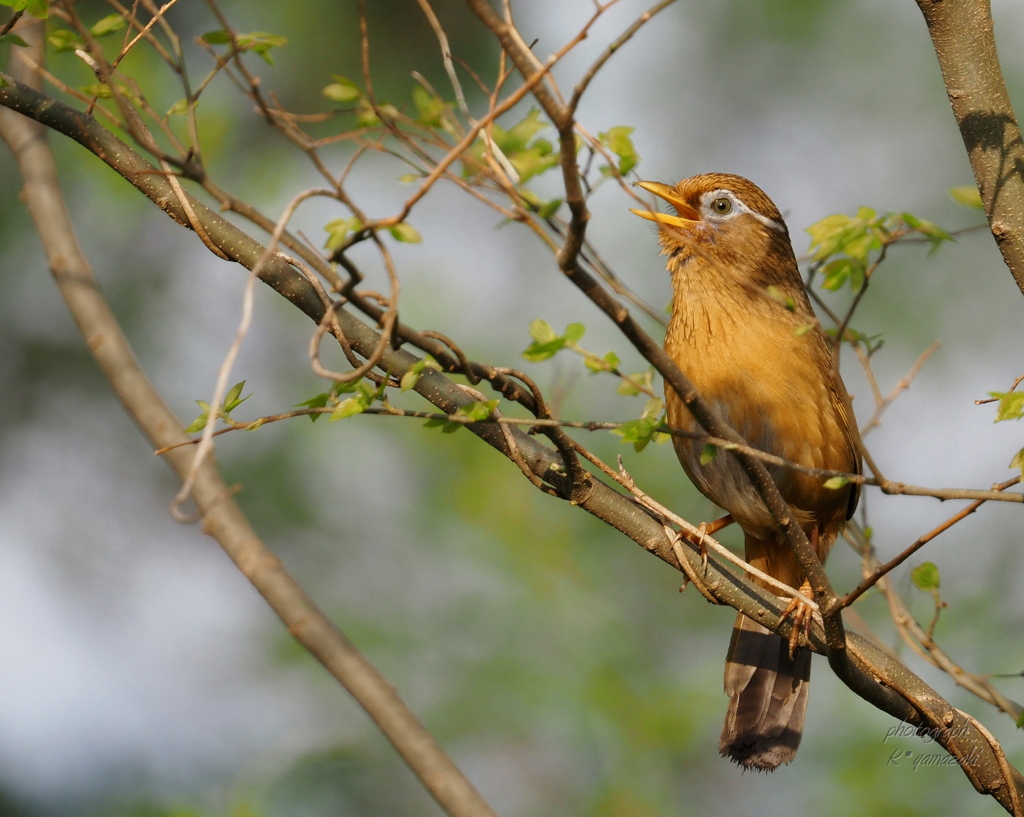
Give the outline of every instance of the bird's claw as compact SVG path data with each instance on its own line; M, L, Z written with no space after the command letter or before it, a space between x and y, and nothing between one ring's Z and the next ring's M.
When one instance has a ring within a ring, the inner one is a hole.
M798 648L801 634L805 641L809 643L810 632L813 622L813 608L808 605L804 599L799 596L793 596L780 616L780 623L791 617L791 629L789 637L789 657L793 659ZM805 581L800 588L800 594L810 596L812 592L809 583Z

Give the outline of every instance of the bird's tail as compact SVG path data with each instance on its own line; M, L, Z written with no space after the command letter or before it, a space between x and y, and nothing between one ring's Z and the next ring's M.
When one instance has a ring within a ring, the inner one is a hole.
M730 700L720 743L720 753L746 768L769 771L794 759L802 735L808 696L811 653L805 649L798 650L794 658L790 658L788 642L741 614L734 625L725 670L725 690Z

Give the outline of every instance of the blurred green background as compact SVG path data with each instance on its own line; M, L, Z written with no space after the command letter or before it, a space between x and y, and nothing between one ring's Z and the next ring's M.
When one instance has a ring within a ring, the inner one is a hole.
M824 808L831 814L996 813L955 767L927 765L943 753L917 738L886 736L895 723L846 691L817 658L806 735L796 763L771 775L742 774L716 754L725 703L720 676L733 615L679 589L679 575L594 519L534 490L514 467L464 432L444 436L409 420L363 416L332 424L298 420L220 439L217 456L261 535L405 698L501 815L797 814ZM13 159L0 155L0 815L396 815L440 813L362 712L294 643L212 541L167 513L176 485L111 396L63 307L22 204ZM586 95L578 118L591 133L634 125L640 177L667 182L709 170L746 174L784 211L798 255L807 249L806 225L862 205L914 213L952 230L980 222L946 193L972 180L923 21L913 3L679 0L614 56ZM925 248L896 248L864 299L857 326L887 339L875 362L883 390L888 391L936 337L944 345L867 441L890 478L942 487L985 487L1010 475L1006 465L1022 443L1019 423L993 424L994 408L973 403L1021 375L1020 331L1024 302L985 230L927 257ZM393 247L403 280L402 320L453 336L473 359L528 369L568 418L626 420L641 407L568 357L533 366L521 360L530 319L587 324L584 345L600 354L614 348L630 372L642 367L601 315L563 279L539 242L450 186L440 186L409 217L425 242ZM52 136L81 241L147 372L187 423L212 391L217 368L235 332L245 275L216 258L79 146ZM942 570L945 610L936 635L970 672L1019 673L1024 663L1020 509L988 505L922 552ZM335 75L360 76L357 4L313 0L299 4L227 1L221 5L237 29L285 35L272 67L253 57L249 65L290 111L327 108L319 90ZM222 78L199 107L206 160L217 183L275 218L292 195L319 182L311 167ZM280 298L260 288L253 327L234 372L253 394L236 418L282 411L323 390L305 360L311 325ZM435 38L412 0L368 2L374 84L379 98L409 109L414 69L450 97ZM591 237L614 270L658 308L669 298L653 226L629 215L630 200L608 184L592 196ZM607 462L619 455L645 490L695 521L714 511L689 485L667 445L637 454L609 434L579 432ZM867 492L863 505L882 557L889 558L962 505ZM512 2L523 36L543 59L574 35L594 10L589 0ZM347 190L372 216L390 215L410 192L398 162L371 156L353 171ZM489 79L498 53L489 32L459 3L437 4L454 52ZM1014 724L908 654L908 663L952 702L984 721L1019 767L1024 757ZM646 5L622 0L556 72L564 92ZM1006 0L993 4L1008 85L1019 100L1024 76L1024 9ZM194 82L210 65L191 40L218 25L203 2L184 0L170 14L190 54ZM127 64L159 111L181 97L165 72L142 55ZM348 214L325 203L301 208L294 226L320 243L325 222ZM868 596L856 608L885 641L899 648L880 596ZM837 544L829 569L839 590L859 580L855 555ZM871 397L853 359L843 367L863 423ZM52 69L73 85L93 81L85 65L59 54ZM895 579L926 621L932 604L899 571ZM90 23L111 12L106 4L81 2L78 13ZM385 289L384 275L367 251L368 287ZM1002 683L1010 697L1024 698L1020 677ZM336 170L349 154L344 147L326 152ZM537 180L537 190L554 196L555 178Z

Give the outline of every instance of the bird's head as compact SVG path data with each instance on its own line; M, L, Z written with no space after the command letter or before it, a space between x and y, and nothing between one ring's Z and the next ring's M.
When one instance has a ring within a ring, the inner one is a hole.
M698 267L725 265L745 278L748 284L767 285L786 283L795 275L799 278L787 228L776 206L756 185L741 176L712 173L687 178L672 186L655 182L641 181L636 185L671 204L677 215L633 208L632 213L661 225L662 252L670 256L670 269L681 272L695 259L704 260Z

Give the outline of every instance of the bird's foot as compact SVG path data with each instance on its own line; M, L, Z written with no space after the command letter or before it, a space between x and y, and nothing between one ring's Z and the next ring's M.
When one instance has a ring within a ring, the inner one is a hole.
M805 600L799 596L793 596L780 616L780 623L791 616L791 629L789 637L789 653L791 660L794 656L799 644L800 636L803 635L805 641L809 642L810 631L813 623L813 608L807 604ZM812 597L812 591L809 583L805 580L799 589L800 593L805 596Z
M677 531L666 525L665 530L666 535L670 538L674 552L679 562L679 566L684 575L684 581L680 588L680 592L686 589L687 583L692 583L705 598L715 604L719 603L704 581L690 564L685 554L681 544L684 538L691 539L681 532ZM707 561L706 552L702 547L702 552L704 556L704 567L706 572Z
M687 538L694 544L699 547L702 558L702 566L706 571L708 558L708 552L705 540L707 536L712 535L735 521L731 515L727 515L719 519L711 522L702 522L697 528L696 532L692 534L686 534Z

